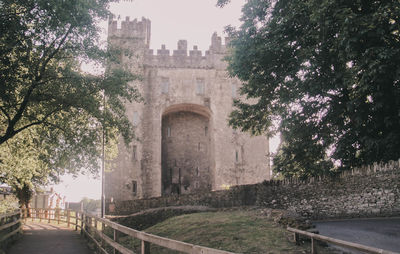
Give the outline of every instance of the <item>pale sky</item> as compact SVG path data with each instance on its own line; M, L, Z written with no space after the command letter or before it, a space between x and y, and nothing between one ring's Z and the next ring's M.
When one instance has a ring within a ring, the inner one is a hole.
M134 0L111 4L111 11L122 21L128 15L132 21L136 18L139 20L143 17L151 20L151 41L150 48L156 50L161 48L161 44L165 44L167 49L171 51L177 48L177 41L183 39L188 41L188 49L192 49L193 45L197 45L204 55L204 51L208 49L211 43L211 36L216 31L223 39L226 35L223 32L225 26L230 25L238 27L240 24L241 8L246 0L234 0L228 5L223 8L215 7L217 0ZM100 199L101 193L101 179L91 179L86 176L80 176L74 180L71 176L64 176L61 183L53 187L56 191L67 197L66 200L70 202L78 202L84 197L95 199ZM271 142L271 151L276 150L277 145L277 141ZM104 31L106 31L106 23L103 23Z

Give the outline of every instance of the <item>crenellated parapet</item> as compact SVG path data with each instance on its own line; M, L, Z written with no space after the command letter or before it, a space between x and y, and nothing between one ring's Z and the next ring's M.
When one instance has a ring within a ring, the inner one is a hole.
M125 20L120 23L120 27L118 27L118 20L110 19L108 26L108 38L119 38L124 39L135 38L144 40L145 45L149 46L150 42L151 32L151 21L143 17L139 22L136 18L131 22L129 17L126 17Z
M199 50L197 46L193 46L193 49L188 51L187 42L186 40L179 40L177 44L177 49L173 50L171 55L169 49L166 49L165 44L160 47L162 48L157 50L157 54L154 54L154 50L149 50L146 55L145 64L152 67L177 68L203 68L207 69L216 68L226 68L225 63L221 60L226 53L227 48L226 44L222 44L222 39L215 32L211 39L211 43L209 50L205 51L205 55L201 50ZM225 40L227 42L230 40L226 37Z
M165 44L155 51L149 49L151 33L151 21L143 17L139 22L136 18L131 22L129 17L126 17L124 21L115 20L114 18L110 18L108 29L108 38L112 41L114 45L119 45L123 47L137 52L142 51L144 56L143 63L144 65L150 67L175 68L193 68L210 69L214 68L221 69L226 69L226 64L223 60L224 55L226 54L229 38L225 38L225 44L222 43L222 38L215 33L214 32L211 38L211 44L208 50L203 53L196 45L190 50L188 50L188 44L186 40L179 40L177 44L177 49L172 50L166 49Z

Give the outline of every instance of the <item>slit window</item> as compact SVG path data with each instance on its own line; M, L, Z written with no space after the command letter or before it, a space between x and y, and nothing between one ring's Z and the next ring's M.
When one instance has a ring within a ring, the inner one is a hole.
M171 137L171 129L168 125L167 130L167 137Z
M239 154L237 150L235 152L235 159L236 163L239 162Z
M132 183L132 192L135 197L137 194L137 181L133 180Z

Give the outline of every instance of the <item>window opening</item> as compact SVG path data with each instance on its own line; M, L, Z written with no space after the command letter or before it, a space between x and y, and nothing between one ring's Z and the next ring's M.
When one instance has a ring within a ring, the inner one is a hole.
M137 192L137 181L133 180L132 183L132 191L134 196L136 196Z
M171 129L168 125L167 130L167 137L171 137Z

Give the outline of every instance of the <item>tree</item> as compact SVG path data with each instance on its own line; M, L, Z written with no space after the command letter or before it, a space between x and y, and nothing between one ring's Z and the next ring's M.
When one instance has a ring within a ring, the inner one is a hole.
M228 57L230 74L242 80L244 84L241 93L247 96L247 100L235 102L236 109L231 113L230 124L234 127L257 134L278 131L282 133L284 142L274 162L278 170L288 175L313 175L334 170L333 162L342 169L380 161L386 161L400 158L400 17L400 1L372 1L276 0L249 0L243 8L242 23L240 29L228 28L231 38L232 54ZM217 3L222 6L230 1L221 0Z
M0 149L2 153L0 160L0 177L4 179L13 175L13 186L33 188L33 184L45 183L49 179L57 180L58 176L67 172L76 173L82 169L97 173L103 132L107 141L115 140L121 134L128 144L133 136L133 129L125 114L124 102L136 100L140 98L136 88L129 82L136 78L118 65L120 50L100 47L98 21L111 15L107 9L110 0L75 0L71 1L45 0L32 0L18 1L7 0L0 3ZM98 65L114 66L101 75L93 75L82 72L79 65L83 62L92 62Z

